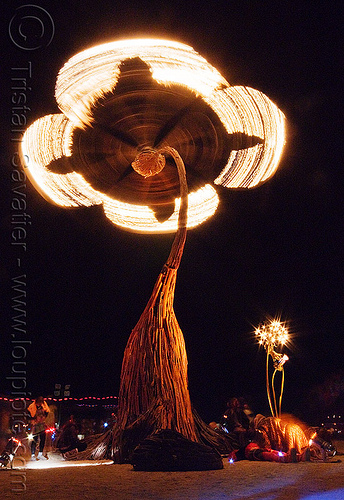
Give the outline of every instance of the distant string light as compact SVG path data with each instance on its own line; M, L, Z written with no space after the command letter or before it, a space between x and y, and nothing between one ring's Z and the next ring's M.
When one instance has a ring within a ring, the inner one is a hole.
M56 99L62 114L48 115L35 121L25 132L21 145L23 161L30 179L40 193L51 202L64 207L103 205L105 215L116 225L135 232L172 232L177 229L179 204L176 198L173 212L166 221L158 220L150 206L124 202L91 186L82 175L76 172L58 173L51 171L49 166L52 162L72 155L75 129L84 129L93 124L92 108L108 93L115 89L120 73L120 66L125 60L139 58L147 65L153 79L166 90L172 85L179 85L190 91L208 105L215 112L228 134L241 133L259 139L259 144L231 151L227 162L219 175L213 180L214 184L230 188L252 188L265 181L273 175L277 169L285 141L285 117L275 104L261 92L251 88L242 86L231 87L218 71L190 47L184 44L160 39L132 39L107 43L84 50L67 61L59 73L56 85ZM189 194L189 203L187 227L192 228L202 223L214 214L220 201L214 187L208 183Z
M96 396L86 396L88 397L83 397L79 398L71 397L56 398L48 397L44 399L47 401L61 402L68 401L87 401L91 400L95 401L116 400L119 398L116 396L94 397ZM0 396L0 401L12 402L15 401L21 400L30 401L34 401L34 399L25 397L26 398L15 398Z

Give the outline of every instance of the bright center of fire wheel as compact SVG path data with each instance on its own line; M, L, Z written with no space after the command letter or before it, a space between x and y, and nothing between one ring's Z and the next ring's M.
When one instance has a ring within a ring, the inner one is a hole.
M153 149L145 149L139 153L136 157L134 162L132 162L132 166L135 171L144 177L150 177L155 175L161 172L165 165L165 158L162 154L157 151Z

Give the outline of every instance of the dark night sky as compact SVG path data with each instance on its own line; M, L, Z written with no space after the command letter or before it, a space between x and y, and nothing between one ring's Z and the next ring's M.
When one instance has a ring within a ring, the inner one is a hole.
M20 3L13 2L3 15L2 100L1 126L4 143L1 153L1 285L3 293L1 347L1 394L9 394L12 386L6 378L11 372L11 279L23 273L27 274L27 338L33 343L27 348L26 368L27 392L52 394L55 383L71 384L72 396L117 394L122 357L126 342L149 297L156 278L169 252L173 235L144 236L128 233L110 224L99 208L66 210L49 205L28 183L26 188L27 210L33 222L28 231L26 254L21 256L21 270L17 266L18 249L11 246L10 224L11 182L11 92L13 69L31 61L32 67L27 116L29 124L40 116L59 111L53 97L57 72L67 59L81 50L98 43L127 37L160 36L189 44L215 66L231 84L251 86L262 91L280 107L288 118L288 141L279 171L269 182L252 191L219 190L221 203L214 217L189 233L177 283L175 309L187 345L191 399L205 420L216 419L230 395L247 395L256 411L266 411L265 378L265 356L252 339L252 330L267 314L287 320L295 337L286 371L284 410L307 416L310 391L335 375L341 376L342 388L327 409L337 408L344 399L343 378L343 288L342 163L340 127L343 58L340 52L340 21L333 2L205 2L140 2L138 8L133 2L71 1L49 6L49 2L36 2L50 13L56 29L49 46L30 51L17 48L8 36L8 26Z

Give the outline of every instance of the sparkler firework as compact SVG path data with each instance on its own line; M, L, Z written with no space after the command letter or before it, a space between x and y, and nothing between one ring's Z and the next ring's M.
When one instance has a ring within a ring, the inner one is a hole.
M260 325L255 329L255 334L258 339L259 344L265 348L267 354L266 361L266 380L267 394L271 412L273 417L280 417L282 400L284 385L284 364L289 359L287 355L277 351L276 349L280 350L289 342L289 336L287 328L279 320L271 320ZM274 384L275 382L275 376L277 371L281 372L282 375L278 409L277 408L276 396ZM269 370L269 361L271 355L274 369L270 385ZM271 392L270 387L272 387L273 406L272 403Z

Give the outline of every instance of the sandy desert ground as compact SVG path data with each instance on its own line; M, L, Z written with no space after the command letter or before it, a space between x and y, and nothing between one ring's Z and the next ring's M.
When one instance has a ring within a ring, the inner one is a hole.
M94 462L65 461L58 455L51 454L49 461L27 462L25 469L0 470L0 499L24 498L28 500L34 499L79 500L93 499L138 500L152 499L161 500L219 500L226 499L255 500L344 500L344 442L336 443L339 454L335 458L342 461L335 463L308 463L288 464L242 461L231 464L224 458L224 469L212 471L170 472L144 472L134 471L131 465L115 465L108 461Z

